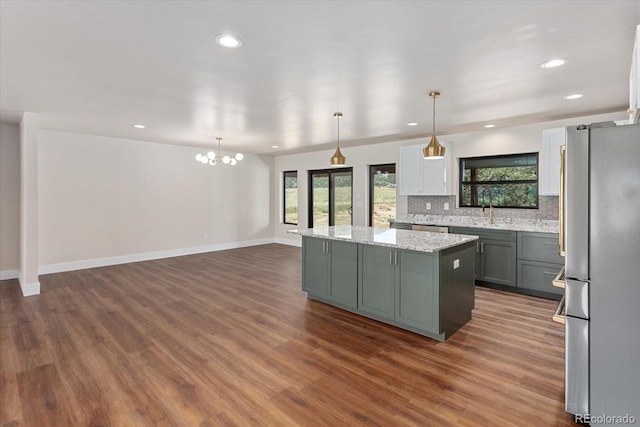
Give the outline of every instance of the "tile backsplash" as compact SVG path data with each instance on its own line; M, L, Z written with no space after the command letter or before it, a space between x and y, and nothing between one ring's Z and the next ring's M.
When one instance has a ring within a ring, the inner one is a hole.
M456 208L456 195L448 196L409 196L408 201L407 214L436 215L477 216L482 216L482 208ZM520 209L498 208L494 208L494 218L500 218L534 219L549 220L558 220L558 196L539 196L539 209ZM444 203L449 203L449 210L444 210ZM427 202L431 204L431 209L427 211L426 206Z

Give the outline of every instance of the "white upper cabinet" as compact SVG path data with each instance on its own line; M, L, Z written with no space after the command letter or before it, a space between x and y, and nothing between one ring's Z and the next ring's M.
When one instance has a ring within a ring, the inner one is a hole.
M560 147L565 144L566 138L566 129L564 128L544 129L542 133L542 151L540 165L541 169L539 182L540 186L539 195L559 195L560 165Z
M400 147L399 166L399 176L400 174L399 187L400 195L447 195L447 166L450 158L449 149L445 152L445 159L424 160L422 153L422 149L425 145L413 145L409 146ZM449 145L442 142L440 143L446 147Z

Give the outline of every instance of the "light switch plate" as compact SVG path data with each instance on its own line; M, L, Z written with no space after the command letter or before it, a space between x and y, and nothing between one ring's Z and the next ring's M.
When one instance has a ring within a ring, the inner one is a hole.
M431 204L430 202L426 202L426 208L427 210L431 210Z
M449 204L450 203L446 202L444 204L444 210L449 210Z

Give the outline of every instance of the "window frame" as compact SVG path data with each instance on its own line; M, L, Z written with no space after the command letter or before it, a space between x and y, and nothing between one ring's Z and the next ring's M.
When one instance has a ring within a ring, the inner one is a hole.
M459 172L458 199L458 206L461 208L481 208L482 204L472 205L464 205L463 202L464 191L463 190L465 185L487 185L518 184L535 184L536 191L535 206L493 206L494 208L503 209L539 209L540 185L540 175L539 152L530 152L528 153L520 153L500 155L480 156L473 157L459 158L458 166ZM536 160L536 180L513 180L505 181L501 180L485 181L464 181L464 170L463 163L468 161L477 160L502 159L525 157L535 156Z
M290 170L288 171L283 171L282 174L283 179L282 182L282 189L283 199L282 203L283 209L283 214L282 218L283 224L294 225L298 225L299 221L299 215L297 222L287 222L287 216L286 189L287 191L286 184L286 180L289 174L290 178L292 174L296 181L296 189L298 189L298 170ZM296 213L299 213L299 201L297 197Z

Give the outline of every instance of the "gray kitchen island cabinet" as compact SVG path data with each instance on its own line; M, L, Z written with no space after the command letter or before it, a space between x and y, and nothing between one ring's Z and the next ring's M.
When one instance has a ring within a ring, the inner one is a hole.
M305 238L303 240L303 290L309 294L319 298L325 298L340 306L355 308L357 304L357 270L352 267L357 261L357 245L353 243L324 239Z
M310 298L334 305L343 309L430 337L444 341L471 319L471 314L474 304L474 278L475 236L462 236L405 230L394 230L355 226L337 226L297 231L293 233L303 235L303 273L302 288Z

